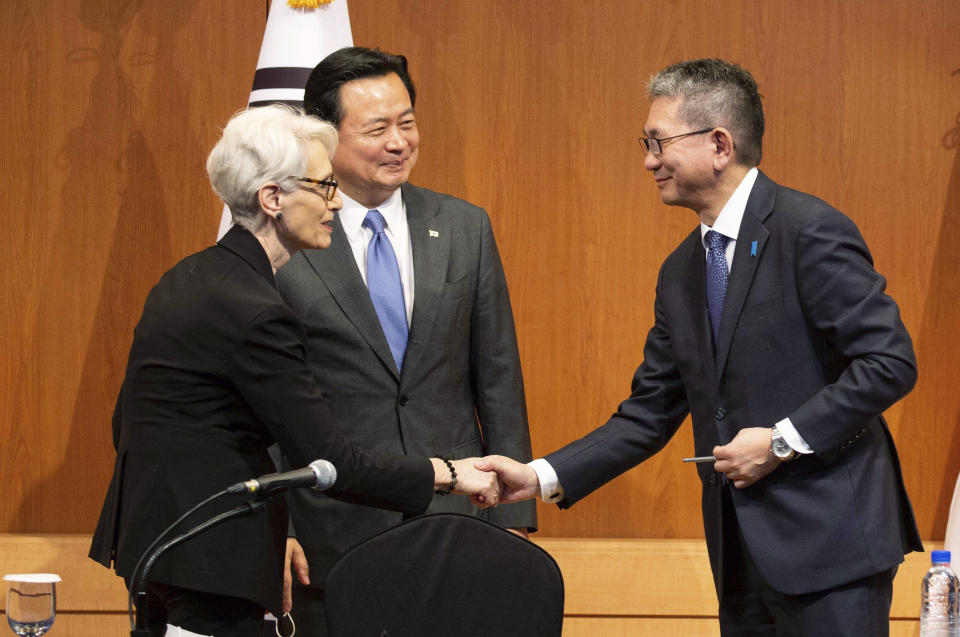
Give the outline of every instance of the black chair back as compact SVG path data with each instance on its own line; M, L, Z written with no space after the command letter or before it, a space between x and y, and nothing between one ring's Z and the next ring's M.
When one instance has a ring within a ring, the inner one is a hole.
M537 545L483 520L459 514L443 513L411 519L353 547L330 569L325 588L329 637L560 637L562 628L564 591L561 572L552 557Z

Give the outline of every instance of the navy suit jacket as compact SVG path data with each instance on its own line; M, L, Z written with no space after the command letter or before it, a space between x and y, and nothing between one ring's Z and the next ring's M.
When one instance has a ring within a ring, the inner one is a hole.
M489 219L485 210L457 198L407 184L401 188L409 225L415 281L415 299L402 374L397 368L339 219L333 222L332 244L328 249L302 251L277 273L281 295L303 318L307 326L311 365L337 421L344 424L352 440L368 448L398 453L461 458L497 453L526 461L531 455L522 376L514 324L506 280ZM303 490L289 494L293 523L310 565L312 586L320 587L329 568L351 546L401 522L402 514L355 506ZM536 528L535 503L527 502L479 510L465 497L437 496L427 512L456 512L477 516L502 526Z
M547 457L565 490L564 508L661 449L691 413L696 455L710 455L714 446L730 442L742 427L770 427L787 416L815 452L782 464L754 485L743 489L729 487L743 539L764 578L776 589L789 595L824 590L894 567L909 551L922 549L894 444L881 413L913 388L917 375L912 343L893 300L885 294L885 279L875 271L867 246L851 220L819 199L778 185L760 173L749 198L736 243L718 339L714 345L705 298L705 257L699 227L664 261L658 277L654 324L645 343L644 359L634 375L631 394L605 425ZM697 466L703 485L702 509L707 543L718 591L723 578L722 552L723 532L720 479L709 463Z

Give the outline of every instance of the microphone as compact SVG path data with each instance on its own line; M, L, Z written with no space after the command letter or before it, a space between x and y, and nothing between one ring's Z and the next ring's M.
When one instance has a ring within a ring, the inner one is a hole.
M333 464L326 460L319 459L310 463L307 467L290 471L265 475L258 478L234 484L227 489L227 493L234 494L244 493L251 494L264 495L278 491L303 487L310 487L319 491L324 491L333 486L337 478L337 473Z

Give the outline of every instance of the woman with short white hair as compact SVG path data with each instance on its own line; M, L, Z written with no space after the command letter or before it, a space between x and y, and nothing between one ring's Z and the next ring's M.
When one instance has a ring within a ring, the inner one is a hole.
M129 581L143 552L164 529L191 507L222 488L276 471L266 448L275 441L295 467L323 457L336 467L336 482L327 493L343 500L414 514L424 513L435 491L471 494L485 506L495 505L499 494L496 476L475 470L472 459L454 461L367 452L353 447L333 422L306 360L305 327L277 292L274 275L299 249L329 247L332 221L341 204L330 161L338 136L332 125L281 105L246 110L232 117L206 164L213 188L230 208L236 225L216 245L186 258L169 270L150 292L137 327L113 421L117 462L89 555ZM280 612L287 517L281 500L269 501L267 513L230 519L175 547L154 563L148 588L148 602L137 607L148 616L152 635L232 635L258 637L265 609ZM238 504L221 498L184 522L177 533Z

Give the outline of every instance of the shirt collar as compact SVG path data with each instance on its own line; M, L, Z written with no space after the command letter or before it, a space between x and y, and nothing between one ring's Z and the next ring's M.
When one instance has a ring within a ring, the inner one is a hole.
M341 191L343 205L339 213L341 224L348 237L355 237L364 231L362 224L367 213L371 209L362 205ZM401 190L397 188L384 202L375 208L383 215L388 230L397 228L405 213Z
M748 171L722 209L712 227L701 223L700 227L702 241L706 249L707 243L705 238L707 231L714 230L732 240L736 241L748 199L758 175L758 169L754 167Z

